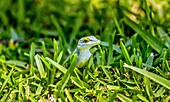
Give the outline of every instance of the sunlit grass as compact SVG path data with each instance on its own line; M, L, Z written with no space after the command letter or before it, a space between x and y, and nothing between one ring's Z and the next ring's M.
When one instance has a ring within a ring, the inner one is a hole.
M170 31L169 27L170 23L169 13L167 13L169 7L166 0L160 1L159 5L155 0L149 1L134 1L130 2L126 0L112 1L108 0L99 2L98 0L93 1L83 0L78 1L72 0L69 1L65 0L47 1L43 0L37 1L30 1L18 0L15 4L13 1L5 0L0 0L0 9L3 9L0 13L0 68L0 101L4 102L7 101L30 101L35 102L39 100L45 101L51 98L60 102L69 101L73 102L76 101L96 101L103 102L124 101L122 102L141 101L150 102L159 101L168 102L170 99L170 60L170 39L169 35ZM71 55L77 45L78 41L82 36L94 35L101 40L101 44L91 49L94 53L87 64L84 68L76 68L75 66L78 55ZM133 15L134 19L128 15ZM157 5L160 9L155 8Z

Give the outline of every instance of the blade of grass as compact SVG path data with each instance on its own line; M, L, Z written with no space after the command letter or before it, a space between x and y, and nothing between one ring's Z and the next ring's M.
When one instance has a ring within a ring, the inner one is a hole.
M159 53L161 53L161 52L163 49L164 45L162 45L162 43L156 38L144 30L142 30L142 29L139 25L132 21L127 18L124 19L124 20L126 24L130 26L133 30L141 36L153 49Z
M126 37L125 36L121 28L115 15L113 14L112 13L113 17L112 15L114 21L119 33L122 37Z
M104 64L104 59L106 59L104 58L104 54L105 54L100 45L98 45L99 51L101 55L101 58L99 58L97 62L98 62L98 64L102 64L103 65ZM95 53L98 54L97 56L100 56L99 53ZM101 59L101 60L100 60Z
M157 31L159 36L162 40L165 46L169 48L170 48L170 36L168 36L168 35L162 27L157 27Z
M83 87L87 88L90 86L85 82L76 77L71 76L71 79L74 84L80 88L85 88Z
M18 12L17 19L20 24L24 19L24 12L25 14L24 10L25 12L24 4L24 0L18 0Z
M137 94L137 97L140 99L145 102L149 102L149 100L148 100L143 96L141 94Z
M45 47L45 42L43 40L42 45L43 56L45 56L46 57L48 53L47 52L46 45Z
M14 88L13 86L11 90L10 88L10 91L4 95L3 94L3 99L2 97L1 102L8 102L9 96L13 90Z
M63 56L63 51L61 51L58 56L57 60L58 64L61 60Z
M63 43L65 46L66 48L67 46L67 44L65 36L63 31L62 30L62 29L59 24L57 20L54 16L55 15L51 15L50 17L52 22L58 31L60 36L61 36Z
M21 75L20 73L19 82L20 82L19 85L19 94L18 98L20 102L22 100L22 96L24 96L23 85L23 83L21 82L23 79L22 73Z
M122 52L120 48L113 44L112 43L113 49L113 50L119 53L121 53ZM109 43L107 42L102 41L100 44L100 45L105 46L109 46Z
M152 49L149 45L145 46L147 45L143 43L141 43L141 46L144 46L142 48L143 50L141 51L145 51L142 53L145 53L143 57L143 60L147 60L148 56L150 56L151 52L152 54Z
M120 45L122 49L122 52L128 64L132 65L132 62L129 55L127 50L122 41L121 40Z
M66 95L70 102L74 102L74 101L71 94L70 93L67 88L64 90Z
M72 33L70 34L71 38L70 36L69 48L70 47L72 43L75 38L75 37L79 30L82 24L82 17L79 13L78 17L79 16L76 20L75 23L75 25L74 25Z
M54 39L53 38L53 43L54 53L53 60L55 60L56 62L58 55L58 44L56 40Z
M120 69L119 69L122 74L125 74L125 70L123 66L123 61L121 60L119 61L120 65Z
M114 81L110 73L106 70L104 66L101 66L101 67L103 71L104 72L111 83L114 83Z
M159 68L160 67L156 67L156 71L162 76L163 76L163 77L168 79L169 76L166 74L164 74L166 73Z
M114 91L111 95L111 96L108 102L114 102L115 98L116 100L117 91Z
M75 95L75 98L81 102L88 102L86 100L78 95Z
M40 74L41 78L45 78L46 77L46 73L44 69L44 67L42 63L39 55L37 54L35 57L36 64L38 68L38 70Z
M162 66L161 66L163 71L166 72L167 72L168 68L165 67L166 58L167 54L167 51L165 49L164 52L163 57Z
M117 98L118 98L123 102L131 102L133 101L129 98L119 93L117 94Z
M166 91L167 90L163 87L160 87L154 94L155 97L159 97L163 96Z
M116 32L115 30L111 36L110 34L109 41L109 51L107 65L108 65L112 62L113 58L113 46L112 45Z
M2 95L2 93L5 87L8 82L8 81L12 75L13 71L14 73L15 66L13 66L13 67L10 71L10 72L2 85L0 91L0 95Z
M132 46L133 50L135 48L137 48L137 38L138 34L134 34L132 37Z
M30 71L30 75L33 76L34 74L34 66L33 68L34 64L34 60L35 52L35 46L33 42L31 45L31 49L29 53L30 61L30 67L31 65Z
M40 85L38 85L38 87L36 91L36 95L40 95L42 91L43 87Z
M73 59L69 68L68 69L68 70L64 76L63 75L62 81L61 79L59 86L58 84L58 89L63 90L68 82L70 78L70 77L72 74L74 70L75 66L77 62L78 57L77 54L74 54L73 57Z
M124 66L125 67L129 68L147 77L160 84L168 89L170 89L170 81L153 73L147 71L143 69L140 69L136 67L128 65L125 63Z
M67 69L56 62L51 59L47 57L45 59L50 62L53 66L57 68L62 72L65 74L66 74L67 70Z
M51 70L50 64L49 64L43 56L40 57L45 66L50 70Z
M151 83L149 79L147 79L149 78L144 76L143 79L144 77L145 90L146 92L145 93L147 94L150 101L153 102L153 91L151 87Z
M154 58L154 53L151 53L149 57L148 56L147 60L145 64L150 65L148 66L152 66ZM149 69L149 68L148 67L148 69Z
M139 60L139 65L138 63L139 68L142 68L142 57L140 55Z
M7 60L6 63L7 64L15 65L20 67L25 68L25 65L28 63L18 60Z

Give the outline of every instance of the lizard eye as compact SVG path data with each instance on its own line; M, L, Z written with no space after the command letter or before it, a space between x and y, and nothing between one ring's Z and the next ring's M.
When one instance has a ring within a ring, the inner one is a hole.
M85 38L81 41L84 43L87 43L91 40L89 38Z

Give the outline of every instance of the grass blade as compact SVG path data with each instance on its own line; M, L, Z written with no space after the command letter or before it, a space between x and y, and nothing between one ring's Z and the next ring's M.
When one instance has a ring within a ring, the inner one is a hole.
M103 71L106 75L111 83L114 83L114 81L110 73L106 70L104 66L101 67Z
M25 65L28 63L18 60L7 60L6 63L7 64L15 65L20 67L25 68Z
M56 40L54 38L53 41L54 54L53 60L57 60L58 54L58 44Z
M66 74L67 70L67 69L56 62L51 59L47 57L45 59L49 61L52 65L59 69L59 70L65 74Z
M65 36L63 31L62 30L62 29L59 24L57 20L54 16L55 15L51 15L50 17L52 22L57 29L59 33L59 34L61 37L65 46L67 46L67 44Z
M66 95L67 95L67 99L68 98L70 102L74 102L74 101L71 94L69 93L68 89L66 89L64 90Z
M140 94L137 94L137 97L143 101L145 102L149 102L145 97Z
M140 69L136 67L128 65L125 63L124 66L125 67L129 68L147 77L160 84L168 89L170 89L170 81L153 73L147 71L143 69Z
M133 101L129 98L121 94L117 94L117 97L123 102L131 102Z
M24 0L18 0L18 12L17 19L20 24L24 19L25 8L24 5Z
M109 48L108 61L107 65L108 65L112 62L113 58L113 46L112 45L116 32L115 30L112 36L111 34L110 36L109 39L110 37L109 42Z
M68 69L68 70L64 76L63 77L60 83L58 88L61 90L63 90L65 87L67 83L70 78L70 77L72 74L74 70L75 66L77 62L78 57L77 54L74 54L73 59L69 68Z
M71 79L74 84L79 87L82 88L86 87L87 88L90 86L85 82L76 77L71 76Z
M82 16L81 15L77 15L80 16L76 19L75 23L75 27L74 25L73 30L71 34L69 35L71 35L69 45L69 48L75 38L77 33L78 33L79 30L82 24Z
M132 62L129 55L127 50L122 41L121 40L120 45L122 49L122 52L127 62L127 63L131 65L132 63Z
M36 95L40 95L42 91L43 87L40 85L38 85L38 87L36 91Z
M124 20L126 24L127 24L137 33L148 43L151 47L159 53L161 53L162 49L163 51L163 46L161 42L156 38L144 30L142 30L140 26L134 22L126 18L125 20Z
M0 91L0 95L2 95L2 92L8 82L8 81L12 75L13 72L15 68L15 66L13 66L13 67L8 75L6 79L2 85Z
M30 72L31 76L33 76L34 72L34 66L33 68L34 64L34 60L35 52L35 46L33 42L31 45L31 49L29 53L30 59L30 67L31 65Z
M46 57L48 54L46 47L44 40L42 43L42 47L43 55L44 56Z
M38 55L36 55L35 58L36 63L38 68L38 70L40 74L41 78L45 78L46 77L46 73L44 69L44 67L41 60L40 61L40 56Z
M121 53L122 52L120 48L117 46L113 44L112 47L113 45L113 50L114 50L119 53ZM109 46L109 43L107 42L102 41L100 44L100 45L105 46Z

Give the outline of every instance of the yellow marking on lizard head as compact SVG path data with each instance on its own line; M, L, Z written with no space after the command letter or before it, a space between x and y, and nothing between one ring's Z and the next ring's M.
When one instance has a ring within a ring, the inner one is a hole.
M82 39L83 43L87 43L91 40L87 37L85 37Z

